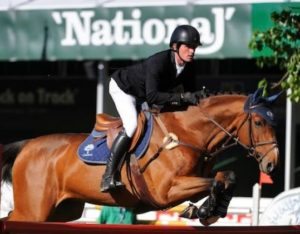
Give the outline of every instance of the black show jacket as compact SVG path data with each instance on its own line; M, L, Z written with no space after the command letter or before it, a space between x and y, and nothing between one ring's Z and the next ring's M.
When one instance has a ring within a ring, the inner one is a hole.
M182 91L195 91L195 74L194 70L195 70L193 62L186 64L183 70L177 78L176 73L175 56L174 51L168 50L157 53L140 62L128 67L122 68L113 73L112 77L124 92L130 94L143 101L147 101L150 105L154 104L159 105L177 104L180 103L180 94L178 91L174 93L177 87L183 87Z

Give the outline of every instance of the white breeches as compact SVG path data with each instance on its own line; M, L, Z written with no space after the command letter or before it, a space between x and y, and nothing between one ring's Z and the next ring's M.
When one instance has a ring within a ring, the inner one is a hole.
M7 217L10 212L14 209L13 193L12 184L10 183L1 181L1 199L0 214L0 218L2 218Z
M117 110L123 123L123 126L128 137L132 137L137 127L137 118L138 114L136 108L136 98L133 96L122 91L112 77L109 84L109 92L115 104Z

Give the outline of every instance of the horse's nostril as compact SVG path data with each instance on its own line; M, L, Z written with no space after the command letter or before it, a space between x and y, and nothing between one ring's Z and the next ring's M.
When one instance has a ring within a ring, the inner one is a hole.
M273 172L274 168L274 167L273 163L268 163L267 166L267 171L269 174Z

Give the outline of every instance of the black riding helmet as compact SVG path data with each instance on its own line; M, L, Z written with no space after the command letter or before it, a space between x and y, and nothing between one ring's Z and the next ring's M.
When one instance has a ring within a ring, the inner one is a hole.
M200 41L200 36L198 31L193 27L189 25L181 25L177 27L172 34L169 45L171 48L173 43L181 44L185 44L192 45L196 47L202 45L202 44Z

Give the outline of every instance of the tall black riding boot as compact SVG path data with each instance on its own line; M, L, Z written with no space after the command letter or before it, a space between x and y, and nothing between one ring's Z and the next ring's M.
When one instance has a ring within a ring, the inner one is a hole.
M131 140L127 135L125 131L126 130L121 130L112 145L111 152L111 154L107 162L107 164L105 172L103 175L101 185L101 192L109 192L109 191L114 189L118 186L123 186L122 182L121 181L117 181L115 177L115 173L119 162L122 157L127 151L129 147Z

